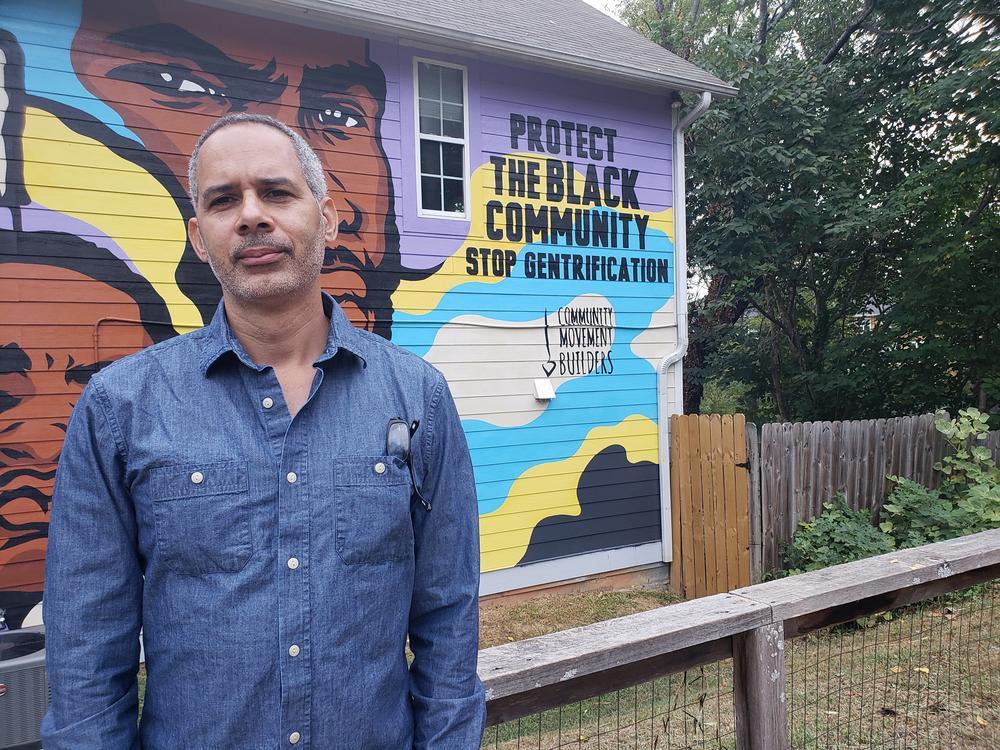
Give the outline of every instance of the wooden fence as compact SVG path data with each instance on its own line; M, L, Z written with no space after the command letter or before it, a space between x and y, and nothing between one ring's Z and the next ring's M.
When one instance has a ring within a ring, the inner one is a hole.
M820 515L824 504L842 492L851 508L869 510L876 517L893 486L886 475L902 476L932 488L940 485L940 473L932 468L946 453L947 443L934 426L935 414L917 416L857 421L764 424L760 428L758 441L750 424L748 439L752 446L759 441L759 494L752 495L751 502L760 506L761 563L764 570L781 569L780 547L790 540L800 523ZM993 432L983 444L990 448L995 456L1000 456L1000 432Z
M743 415L673 415L670 443L673 554L670 583L675 592L691 598L720 593L760 580L763 572L781 569L781 547L790 540L800 523L820 515L824 504L842 492L852 508L869 510L875 518L893 485L887 475L903 476L932 487L940 485L940 473L932 468L946 453L947 443L934 426L935 414L918 416L845 422L779 423L760 426L746 423ZM1000 460L1000 431L991 433L983 444Z
M1000 577L1000 530L993 530L765 583L544 636L494 647L479 653L479 674L486 689L488 727L597 696L606 695L667 675L733 657L735 663L731 711L735 714L735 745L740 750L786 750L790 745L786 684L785 640ZM545 737L545 747L596 747L580 732L569 732L564 745L560 712L559 737ZM520 724L512 724L514 739L502 747L522 747ZM617 716L627 723L634 709L627 699ZM850 688L843 698L848 715L855 684L849 673ZM861 716L876 714L882 703L859 707ZM538 746L542 746L542 723L537 721ZM600 742L600 712L596 733L598 746ZM846 661L836 668L850 669Z

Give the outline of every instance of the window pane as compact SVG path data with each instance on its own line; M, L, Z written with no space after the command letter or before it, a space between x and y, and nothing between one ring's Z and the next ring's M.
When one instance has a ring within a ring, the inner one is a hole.
M419 96L432 99L440 99L440 91L441 87L440 78L440 67L423 63L418 63L418 84Z
M441 195L441 179L433 177L421 177L422 201L422 207L426 210L442 210Z
M444 210L449 212L464 213L464 192L462 180L444 178Z
M422 173L437 175L441 175L441 144L435 141L421 140L420 145L420 165Z
M440 70L442 93L441 97L444 101L453 103L462 104L464 100L463 89L463 71L459 69L443 67Z
M419 104L420 122L420 132L424 134L441 135L441 124L440 119L441 115L439 102L433 101L429 101L421 99Z
M448 119L444 119L442 126L442 135L453 138L464 139L464 128L462 122Z
M464 115L463 110L463 106L453 104L445 103L441 105L442 115L444 119L462 123Z
M443 155L443 175L461 178L464 174L464 160L463 155L464 147L459 144L444 143L440 144Z

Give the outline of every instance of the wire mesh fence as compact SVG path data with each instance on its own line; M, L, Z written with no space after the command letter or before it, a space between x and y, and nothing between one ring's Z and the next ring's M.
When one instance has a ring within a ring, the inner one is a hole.
M893 748L920 750L1000 750L1000 582L993 581L902 609L815 632L785 643L789 731L793 750L861 750ZM619 750L730 749L737 748L732 661L728 659L488 728L482 747L494 750Z
M569 748L604 750L623 748L655 748L661 750L676 748L735 748L732 660L726 660L665 677L489 728L481 746L493 750L535 750Z
M876 615L857 623L825 629L790 642L786 648L791 742L795 750L833 749L842 750L896 748L990 750L1000 747L1000 585L993 582L934 599L895 612Z

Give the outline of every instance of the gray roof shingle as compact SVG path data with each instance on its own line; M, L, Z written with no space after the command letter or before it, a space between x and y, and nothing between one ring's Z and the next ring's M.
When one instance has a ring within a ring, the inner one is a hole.
M253 10L271 16L329 27L332 19L340 20L342 28L471 50L530 66L558 69L587 77L647 88L710 92L719 97L735 96L736 88L665 49L581 0L239 0L200 0L209 4Z

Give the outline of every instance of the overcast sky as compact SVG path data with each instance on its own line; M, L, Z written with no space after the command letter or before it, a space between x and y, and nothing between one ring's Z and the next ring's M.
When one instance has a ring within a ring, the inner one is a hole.
M617 18L616 14L613 12L614 0L584 0L588 4L601 10L611 16Z

